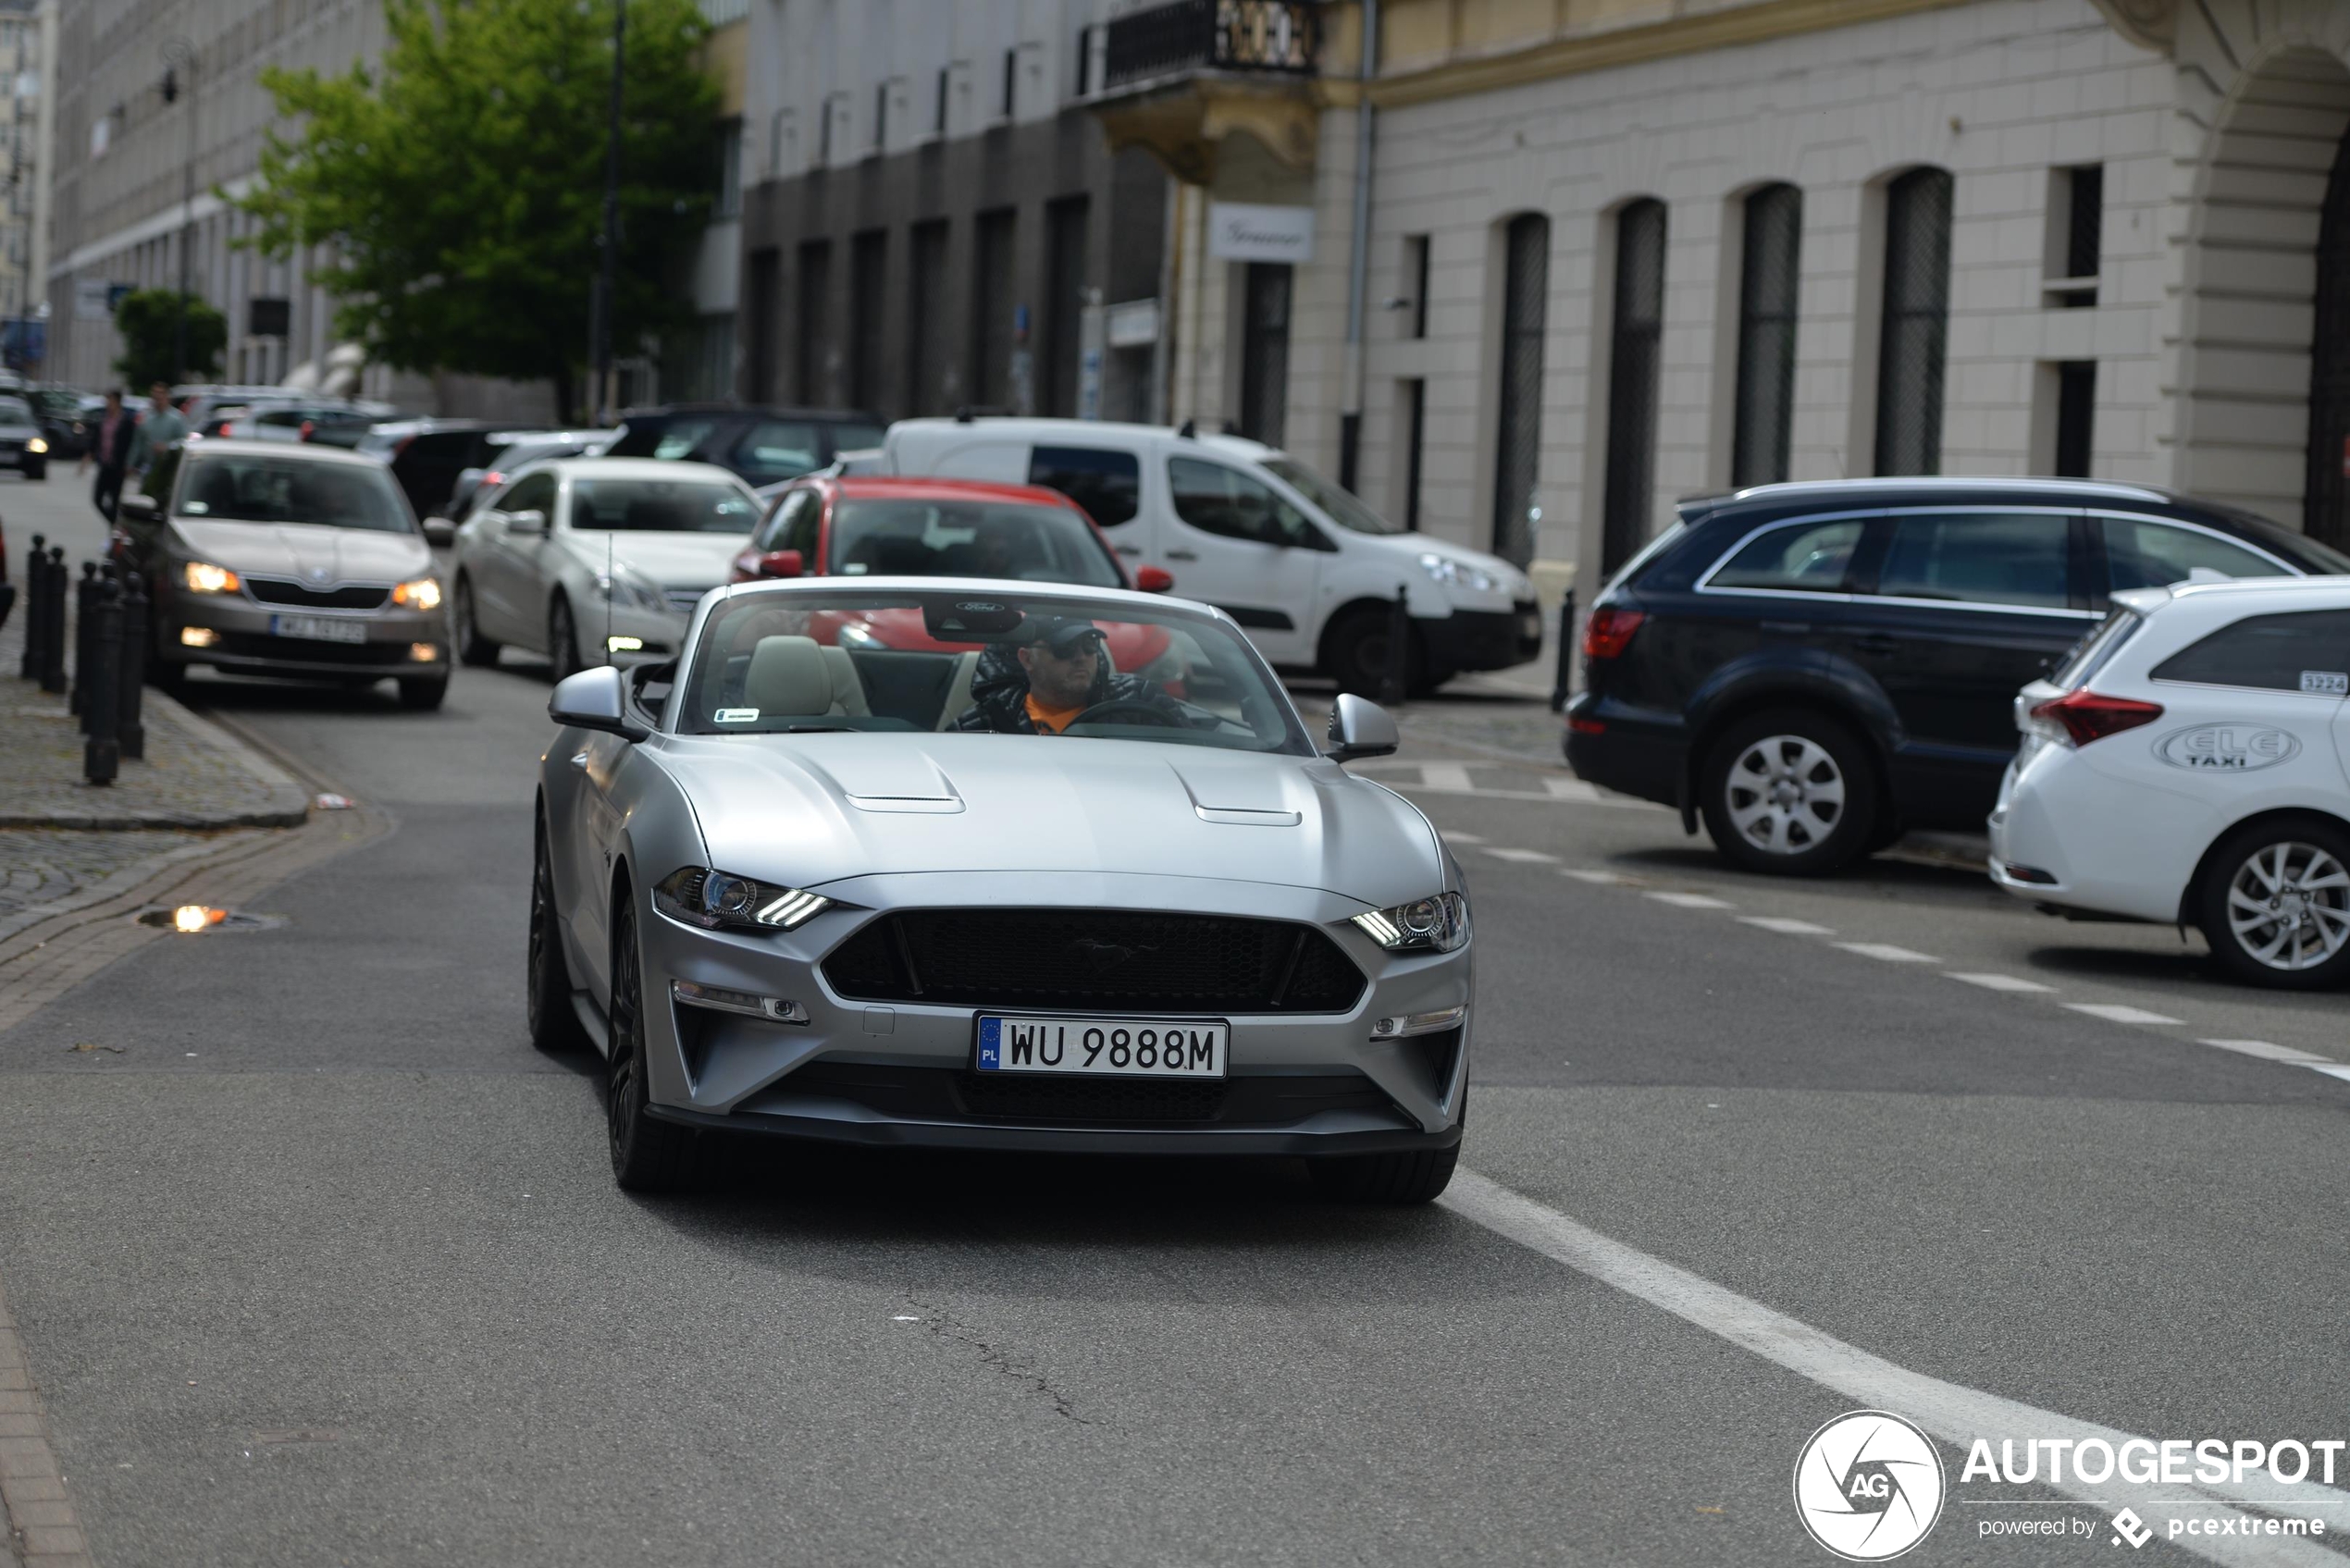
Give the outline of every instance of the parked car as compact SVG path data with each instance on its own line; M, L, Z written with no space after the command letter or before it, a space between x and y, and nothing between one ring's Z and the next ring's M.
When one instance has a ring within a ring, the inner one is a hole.
M692 609L705 592L725 580L731 561L759 516L757 500L737 476L713 465L598 458L538 463L516 475L457 530L452 587L459 655L468 664L494 663L501 644L546 653L558 679L586 666L670 659L678 652Z
M862 411L814 410L714 403L689 403L625 411L608 456L711 463L728 468L757 488L794 478L829 465L840 450L878 445L884 437L881 420Z
M445 514L453 522L462 523L476 503L503 485L507 475L536 463L571 457L601 455L611 443L614 432L605 430L501 431L491 438L501 446L489 463L466 468L456 476Z
M59 460L79 459L89 447L91 424L84 418L84 410L93 408L103 415L104 397L93 398L69 388L44 387L32 389L26 394L41 425L50 458Z
M439 708L448 683L451 644L441 589L415 518L380 463L329 449L209 438L194 439L166 456L142 490L125 492L120 510L128 553L151 591L149 673L162 685L175 685L191 667L364 684L393 677L404 707Z
M1473 1025L1471 917L1460 868L1416 807L1337 764L1396 748L1392 720L1351 695L1310 731L1259 654L1212 608L1138 592L1016 581L961 586L837 576L725 587L703 601L676 669L588 669L557 685L549 709L559 726L540 771L528 946L527 1018L541 1050L603 1054L613 1176L624 1189L662 1189L692 1181L703 1129L846 1145L1305 1158L1318 1186L1357 1202L1426 1203L1455 1170ZM1185 692L1136 682L1053 733L970 733L971 670L983 654L823 648L798 628L878 611L921 615L938 642L1014 651L1083 645L1107 623L1136 623L1186 647Z
M421 519L444 518L458 475L467 467L486 465L501 450L495 427L481 420L419 418L378 423L369 427L352 449L387 463L415 514Z
M218 384L185 384L170 388L170 400L179 408L192 434L221 435L220 426L257 403L269 403L302 395L280 386ZM148 405L145 388L126 389L126 404L142 411Z
M2275 988L2311 989L2350 982L2350 577L2188 584L2119 591L2111 613L2059 670L2024 686L2012 704L2022 739L1990 818L1992 880L2010 892L2049 909L2199 927L2220 966L2241 980Z
M394 411L389 405L343 400L304 401L257 402L231 419L223 419L213 433L240 438L297 442L318 442L354 448L370 427L390 418Z
M2010 705L2017 688L2049 671L2107 611L2112 592L2208 574L2232 578L2350 571L2350 559L2257 516L2146 488L2074 480L1923 477L1774 485L1681 502L1679 523L1634 558L1596 599L1583 635L1583 685L1567 705L1566 759L1587 781L1679 809L1689 832L1701 817L1723 854L1753 870L1828 872L1915 828L1980 831L2016 744Z
M27 480L44 479L51 449L41 419L25 395L18 392L0 392L0 466L13 467Z
M1536 658L1542 646L1541 616L1528 578L1499 557L1402 529L1286 453L1251 440L1149 426L1058 419L983 418L902 420L886 432L884 466L890 475L946 476L1035 485L1060 490L1080 503L1127 561L1169 572L1181 593L1224 609L1276 666L1320 671L1357 695L1377 691L1386 673L1392 600L1407 593L1413 638L1406 662L1409 684L1426 690L1460 673L1504 668Z

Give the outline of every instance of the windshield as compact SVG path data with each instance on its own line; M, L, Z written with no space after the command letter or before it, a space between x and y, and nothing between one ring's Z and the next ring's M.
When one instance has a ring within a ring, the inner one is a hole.
M677 728L691 735L776 735L834 730L920 733L951 731L1023 740L1116 739L1231 749L1313 754L1310 739L1268 669L1243 638L1205 615L1167 606L950 590L894 593L843 588L737 592L715 604L688 659Z
M34 416L29 404L19 397L0 397L0 424L15 424L19 425L34 423Z
M833 573L845 575L980 576L1120 587L1126 586L1110 556L1083 519L1063 507L1014 502L872 499L841 500L835 505L830 549Z
M706 480L672 480L639 478L597 478L574 481L570 524L576 530L646 532L748 534L758 517L756 499L741 487Z
M1279 456L1262 460L1262 466L1298 491L1334 522L1354 532L1371 535L1397 535L1406 530L1390 522L1349 492L1291 458Z
M179 490L178 515L198 518L338 526L391 533L414 533L410 514L387 471L372 465L241 453L221 453L194 458Z

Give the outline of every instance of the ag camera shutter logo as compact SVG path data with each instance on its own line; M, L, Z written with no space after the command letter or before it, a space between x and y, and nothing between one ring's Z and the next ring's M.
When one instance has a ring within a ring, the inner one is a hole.
M1803 1446L1794 1472L1794 1492L1799 1516L1812 1537L1829 1552L1847 1561L1871 1562L1898 1558L1923 1539L1937 1521L1945 1497L1945 1475L1939 1454L1931 1439L1913 1424L1888 1412L1863 1410L1841 1415L1820 1427Z

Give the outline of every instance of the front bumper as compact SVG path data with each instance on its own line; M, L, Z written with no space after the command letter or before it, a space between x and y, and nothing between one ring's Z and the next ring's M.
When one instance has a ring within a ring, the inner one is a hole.
M1375 1019L1467 1006L1472 988L1471 947L1451 955L1390 955L1345 921L1365 906L1324 892L1184 878L1097 876L1079 894L1088 907L1289 920L1321 927L1369 981L1344 1013L1218 1014L1230 1022L1229 1075L1222 1082L973 1072L977 1016L1035 1009L866 1003L837 994L822 971L823 957L888 909L1069 905L1065 877L962 874L864 877L823 889L843 903L793 933L714 932L670 920L639 895L651 1114L681 1124L843 1143L936 1148L1291 1155L1442 1148L1459 1142L1474 1009L1445 1033L1376 1040ZM711 1010L672 1000L672 979L798 1002L809 1018L805 1026ZM1180 1103L1136 1114L1095 1104L1113 1085Z
M1538 600L1515 600L1508 611L1455 609L1448 617L1414 620L1430 670L1448 673L1508 668L1540 658L1543 645L1542 617Z
M366 611L301 608L260 603L243 594L201 595L181 591L155 609L155 624L149 661L177 667L206 665L230 673L328 678L445 677L451 662L451 647L445 608L426 611L390 605ZM282 635L272 627L281 616L304 616L363 628L363 641L344 642ZM210 640L192 647L183 635L192 628Z

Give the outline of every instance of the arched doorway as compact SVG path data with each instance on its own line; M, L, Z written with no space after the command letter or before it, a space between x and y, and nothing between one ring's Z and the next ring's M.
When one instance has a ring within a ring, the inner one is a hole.
M2308 416L2307 466L2304 498L2306 532L2337 547L2350 547L2350 130L2338 143L2327 185L2318 242Z

